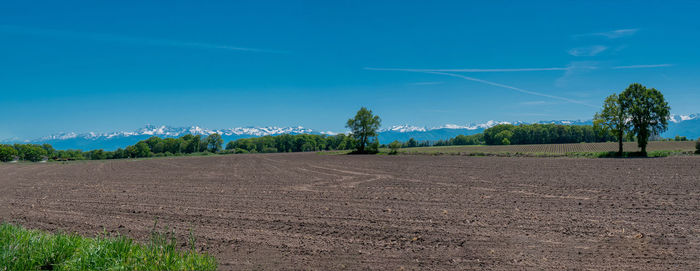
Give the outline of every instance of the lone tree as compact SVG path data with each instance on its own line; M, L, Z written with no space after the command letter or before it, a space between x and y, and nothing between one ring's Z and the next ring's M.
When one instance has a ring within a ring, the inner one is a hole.
M347 122L346 127L350 129L353 137L356 141L356 153L367 153L366 147L370 144L370 138L377 137L377 131L381 124L381 120L379 116L373 115L372 111L364 107L362 107L357 113L354 118L349 119Z
M637 137L638 146L642 149L642 154L646 154L646 148L648 141L649 135L657 135L667 130L668 120L670 113L670 108L660 91L653 88L648 89L642 85L637 83L633 83L624 91L620 94L619 99L623 109L629 116L630 121L632 125L632 130Z
M223 140L220 134L216 133L209 135L206 139L207 145L209 149L212 153L216 153L222 149Z
M621 105L619 97L617 94L612 94L605 99L602 110L601 112L595 114L594 119L594 127L599 130L605 133L612 133L618 141L619 145L618 155L622 157L623 151L623 140L624 136L629 130L628 114Z

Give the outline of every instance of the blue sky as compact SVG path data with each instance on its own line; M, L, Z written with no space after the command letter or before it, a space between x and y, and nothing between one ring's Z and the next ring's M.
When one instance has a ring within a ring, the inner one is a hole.
M506 1L150 1L2 1L0 9L0 138L34 138L62 131L95 131L134 130L146 124L224 128L243 126L300 126L321 130L345 131L344 123L360 106L367 106L382 117L384 126L403 124L422 126L476 123L489 120L526 121L561 119L590 119L606 96L636 82L661 90L676 114L700 112L700 51L700 20L696 19L700 4L693 1L641 4L637 1L542 1L533 3Z

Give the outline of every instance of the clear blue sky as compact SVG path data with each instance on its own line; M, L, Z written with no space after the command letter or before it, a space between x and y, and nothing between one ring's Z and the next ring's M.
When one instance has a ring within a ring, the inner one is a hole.
M675 114L700 112L700 20L697 16L700 6L697 1L675 1L671 4L612 1L480 1L112 1L2 1L0 11L0 138L33 138L63 131L95 131L134 130L146 124L224 128L241 126L298 125L321 130L344 131L344 123L361 106L368 106L382 117L384 126L407 124L432 127L448 123L461 124L490 120L523 121L562 119L590 119L605 97L636 81L663 91Z

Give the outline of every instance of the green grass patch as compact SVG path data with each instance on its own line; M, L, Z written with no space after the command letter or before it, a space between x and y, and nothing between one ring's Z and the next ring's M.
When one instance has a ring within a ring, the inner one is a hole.
M0 226L0 270L217 270L217 261L211 256L194 251L194 239L190 238L190 248L182 251L178 246L174 232L161 232L153 231L149 242L145 244L139 244L124 236L108 236L106 233L99 237L89 238L74 234L67 234L61 233L53 234L36 230L31 230L3 222Z

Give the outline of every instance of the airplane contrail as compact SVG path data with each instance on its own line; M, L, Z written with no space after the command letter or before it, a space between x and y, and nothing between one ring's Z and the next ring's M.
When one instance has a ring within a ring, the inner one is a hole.
M508 89L522 93L537 96L549 98L582 105L590 107L597 108L596 106L580 101L567 98L524 89L499 83L453 73L447 72L443 72L446 70L438 69L434 70L418 69L404 69L382 68L364 68L368 70L389 71L396 71L417 72L421 73L443 75L460 78L471 81L477 82L494 86ZM561 70L565 68L535 68L533 69L494 69L490 71L522 71L529 70L527 71L553 70ZM484 70L482 69L454 69L459 71L474 70Z
M207 49L215 49L241 51L271 53L285 53L281 51L278 51L254 48L232 46L230 45L212 43L188 41L149 38L100 33L84 32L78 32L61 30L27 27L8 25L0 25L0 32L18 33L42 36L58 37L76 39L83 39L132 44L152 46L162 46Z

